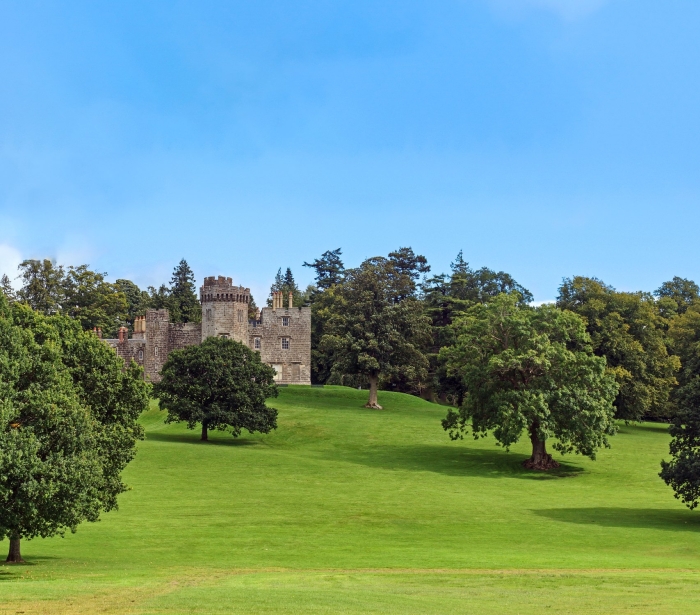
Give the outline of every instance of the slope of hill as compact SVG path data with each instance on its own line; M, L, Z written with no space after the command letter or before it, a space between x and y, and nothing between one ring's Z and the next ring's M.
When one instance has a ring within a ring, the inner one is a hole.
M315 388L289 387L272 404L280 410L279 429L273 434L240 437L214 432L209 443L198 442L198 432L163 423L163 414L155 408L142 417L148 434L125 477L133 489L120 497L120 510L103 516L101 523L82 525L74 536L24 543L23 552L31 566L0 568L0 612L83 613L332 613L671 613L700 611L695 588L700 578L700 517L680 505L656 475L669 442L663 425L624 426L597 461L561 456L562 470L547 475L523 470L520 463L528 454L527 441L507 453L490 439L451 442L439 425L446 409L403 394L381 393L382 412L362 408L367 392L338 387Z

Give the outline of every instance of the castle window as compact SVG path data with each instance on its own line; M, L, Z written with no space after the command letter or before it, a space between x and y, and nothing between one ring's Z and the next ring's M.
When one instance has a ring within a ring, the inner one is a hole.
M141 362L143 359L144 355L143 350L139 350L138 354L138 358Z
M159 356L159 349L156 345L154 348L154 354L156 357Z
M281 339L281 345L282 349L287 350L289 349L290 345L290 339L286 337Z
M285 326L289 326L290 322L290 318L285 316L286 317L282 317L282 325Z
M258 350L261 349L261 338L259 337L255 337L254 340L254 349Z

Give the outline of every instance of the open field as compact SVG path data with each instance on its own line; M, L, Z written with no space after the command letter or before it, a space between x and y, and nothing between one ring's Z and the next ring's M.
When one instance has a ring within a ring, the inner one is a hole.
M280 427L274 435L234 438L215 431L209 443L198 442L199 432L163 423L163 414L154 409L142 418L148 434L125 477L133 489L120 497L120 510L103 516L101 523L81 525L76 535L22 543L27 566L0 566L0 613L518 613L700 613L700 514L686 510L657 476L660 460L668 452L665 425L624 426L596 462L569 456L558 473L543 474L524 471L519 464L528 454L528 442L507 453L490 440L450 442L439 423L446 409L406 395L379 393L384 412L362 409L367 393L339 387L320 389L289 387L272 404L280 409Z

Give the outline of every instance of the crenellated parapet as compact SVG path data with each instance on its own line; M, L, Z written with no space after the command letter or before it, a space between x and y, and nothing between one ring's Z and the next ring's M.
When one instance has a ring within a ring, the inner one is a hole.
M143 367L146 378L155 382L160 379L160 372L170 352L201 343L210 336L225 337L242 343L261 353L261 359L275 368L277 382L281 384L310 384L311 338L311 309L307 307L294 307L292 293L274 292L271 308L258 309L254 318L249 319L250 289L242 286L234 286L231 277L211 276L205 278L200 290L202 313L202 323L170 323L168 309L150 310L134 320L132 338L126 326L120 329L118 339L105 340L127 363L133 360Z

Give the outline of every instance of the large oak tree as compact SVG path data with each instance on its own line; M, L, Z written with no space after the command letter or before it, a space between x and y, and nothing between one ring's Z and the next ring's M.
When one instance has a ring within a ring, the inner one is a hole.
M136 453L136 442L143 434L136 420L148 404L148 388L137 365L125 366L112 350L91 333L82 331L78 322L59 315L47 317L18 302L10 307L0 294L0 538L10 538L9 562L21 562L20 542L22 538L46 537L75 530L82 521L97 521L100 512L117 508L117 496L126 489L119 474Z
M266 406L265 399L278 396L274 380L275 370L261 361L259 353L238 342L222 337L210 337L200 345L191 346L171 353L161 371L161 381L154 385L154 395L159 398L161 407L169 412L165 422L186 422L189 429L193 429L197 424L201 424L201 440L207 440L209 429L230 430L235 438L243 431L267 433L276 427L277 410Z
M498 442L507 448L519 440L523 432L528 433L532 446L532 455L525 463L526 467L544 470L558 466L546 449L547 440L555 439L553 448L563 453L574 452L594 458L597 449L608 444L607 436L615 433L613 401L618 390L614 377L606 368L605 359L594 355L584 321L574 313L548 305L537 308L520 305L520 294L500 294L487 303L474 305L454 323L455 344L440 351L450 374L461 379L467 392L458 411L450 410L442 425L453 439L460 438L471 428L475 438L492 432Z

